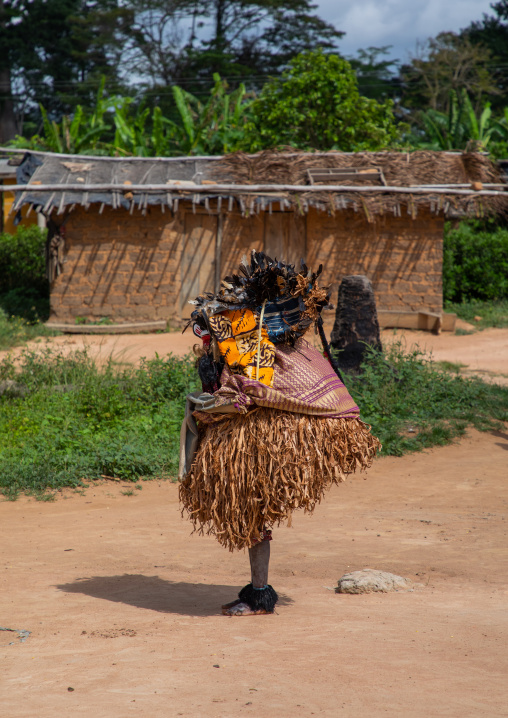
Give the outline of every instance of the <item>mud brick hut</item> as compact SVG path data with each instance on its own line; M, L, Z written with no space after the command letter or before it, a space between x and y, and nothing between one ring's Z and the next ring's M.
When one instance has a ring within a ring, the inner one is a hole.
M46 216L50 232L47 251L48 273L51 280L51 324L71 326L82 320L93 324L104 318L124 326L180 326L191 311L187 301L203 291L217 288L221 277L236 269L242 256L252 248L295 262L304 256L310 266L324 265L324 282L331 284L333 296L343 275L364 273L373 283L382 325L417 326L440 317L442 310L442 255L443 229L446 218L475 217L506 211L508 204L508 185L501 180L499 170L484 155L419 151L411 153L321 153L265 152L255 155L235 154L223 157L125 159L28 153L18 169L18 190L14 211L28 205Z

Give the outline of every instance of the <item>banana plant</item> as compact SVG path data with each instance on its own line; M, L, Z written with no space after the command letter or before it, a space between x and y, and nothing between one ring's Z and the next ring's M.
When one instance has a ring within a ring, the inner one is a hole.
M197 97L177 86L172 87L173 96L180 118L180 123L172 123L174 149L180 154L222 154L233 151L238 145L251 103L249 99L244 85L240 84L238 88L228 95L228 83L215 73L213 77L214 83L209 100L204 105Z
M424 141L419 143L421 147L438 150L456 150L473 148L478 151L485 151L492 140L508 138L508 108L505 108L505 117L500 120L493 119L490 103L486 102L478 117L466 91L462 90L460 94L453 90L450 94L450 105L449 112L445 113L431 109L421 112L419 118L423 127L425 135Z
M98 90L95 108L90 115L78 104L72 118L64 116L59 123L50 119L44 107L40 106L43 123L43 133L29 139L18 137L11 145L22 148L37 149L60 153L107 154L115 156L154 156L223 154L233 151L239 146L251 103L243 84L229 94L227 82L215 73L213 87L207 102L203 103L195 96L178 86L173 86L172 91L179 118L176 122L164 117L159 106L152 109L135 105L133 98L120 96L106 97L104 77Z

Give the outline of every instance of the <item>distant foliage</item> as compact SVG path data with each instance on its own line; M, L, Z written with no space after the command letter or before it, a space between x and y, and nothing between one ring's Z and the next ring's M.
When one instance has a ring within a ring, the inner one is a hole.
M203 101L176 85L171 88L176 110L175 119L166 118L159 107L150 108L135 102L133 98L124 96L106 97L104 77L97 95L95 108L90 112L78 105L72 116L63 116L60 122L50 119L44 107L40 107L43 120L43 133L29 138L18 136L9 144L14 147L61 153L118 156L160 157L167 156L225 154L238 148L243 137L243 130L251 102L242 83L230 93L228 85L218 74L213 74L214 83L207 100Z
M49 285L45 275L45 250L46 230L42 230L35 226L29 227L19 227L15 235L4 233L0 234L0 306L8 316L16 315L28 320L46 319L49 313Z
M508 229L498 227L490 230L477 222L462 222L458 228L452 230L449 224L445 230L443 256L443 293L445 301L460 302L476 299L483 300L496 300L508 298Z
M504 111L504 115L500 117L493 117L490 103L486 102L481 110L477 113L466 90L458 92L450 91L449 108L446 113L432 108L420 112L416 115L420 128L409 140L413 146L424 149L448 151L453 150L480 151L489 151L496 156L505 156L508 148L508 106Z
M259 96L251 106L252 120L247 126L244 142L245 148L252 151L279 146L289 145L302 150L329 150L336 149L344 151L377 150L393 146L399 139L402 127L398 127L392 110L393 104L390 100L380 103L359 94L356 75L348 62L337 55L326 54L321 50L300 54L291 61L281 77L275 78L264 85Z

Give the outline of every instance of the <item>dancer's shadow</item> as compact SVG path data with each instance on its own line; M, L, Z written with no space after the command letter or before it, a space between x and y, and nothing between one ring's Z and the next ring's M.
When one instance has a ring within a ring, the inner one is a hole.
M505 440L508 440L508 434L504 432L496 430L492 430L491 432L490 430L491 435L492 435ZM508 450L508 443L496 443L496 445L505 450Z
M179 582L163 579L157 576L146 576L138 574L125 574L117 576L107 576L78 579L71 583L56 585L57 589L70 593L79 593L97 598L126 604L155 611L193 616L206 616L219 615L221 605L235 599L241 587L239 586ZM287 605L293 602L290 597L279 594L279 606Z

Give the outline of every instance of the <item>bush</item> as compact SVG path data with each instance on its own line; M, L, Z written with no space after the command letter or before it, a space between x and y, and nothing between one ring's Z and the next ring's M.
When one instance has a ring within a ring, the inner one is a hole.
M508 298L508 229L477 222L462 222L458 228L452 230L449 224L445 226L443 257L443 297L446 302L462 302L475 299L488 301Z
M9 357L0 362L0 381L10 380L15 386L0 396L0 492L13 499L20 491L39 494L66 486L80 486L85 481L107 476L135 482L140 478L174 477L178 469L180 428L185 407L184 396L197 388L198 380L193 361L171 356L144 361L140 367L119 368L112 362L98 368L85 350L66 357L50 349L38 352L25 351L16 363Z
M464 378L440 369L425 352L417 348L407 354L400 343L394 343L384 352L370 351L364 363L362 375L356 376L346 376L346 385L360 408L362 419L372 425L373 432L382 442L384 455L398 455L452 442L453 438L462 435L468 425L483 430L502 427L501 422L508 421L508 387L485 383L475 378Z
M339 149L344 151L377 150L392 146L398 142L405 125L398 127L393 111L393 104L390 100L380 103L360 95L356 75L348 61L334 54L327 54L319 49L302 53L293 58L281 76L268 81L250 108L251 119L244 128L243 150L252 151L280 146L290 146L304 150L324 150Z
M22 317L29 321L36 321L40 319L46 319L49 315L49 284L45 276L45 244L47 232L35 226L29 227L19 227L15 235L4 233L0 234L0 306L9 316L14 315Z

